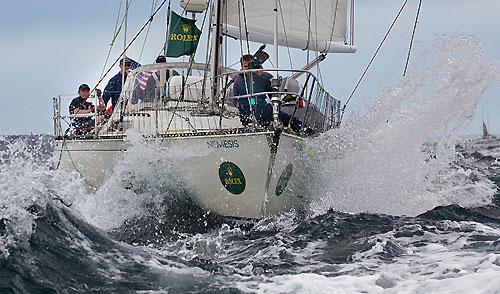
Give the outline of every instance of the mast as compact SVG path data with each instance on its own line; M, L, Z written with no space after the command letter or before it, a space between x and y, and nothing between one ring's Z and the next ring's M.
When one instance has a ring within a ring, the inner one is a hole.
M278 0L275 0L274 9L274 46L275 64L275 68L278 69Z
M189 59L190 63L194 63L194 58L195 54L194 52L190 55ZM191 19L194 21L196 21L196 14L197 13L193 12L191 14ZM190 74L190 70L187 75L188 77Z
M222 21L222 0L217 0L214 5L214 21L212 22L212 26L213 36L212 40L211 69L212 94L211 96L213 102L217 96L217 93L219 84L218 80L219 72L220 48L220 42L222 30L221 31Z
M163 50L163 54L166 58L167 53L167 49L170 32L170 25L171 7L171 3L169 0L168 5L168 6L166 18L166 31L165 42Z

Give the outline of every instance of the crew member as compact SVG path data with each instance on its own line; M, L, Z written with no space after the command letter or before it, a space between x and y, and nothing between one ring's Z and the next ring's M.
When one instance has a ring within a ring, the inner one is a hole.
M121 71L111 78L108 83L104 90L103 99L106 106L111 99L111 104L113 111L115 108L118 100L122 89L122 82L124 74L131 68L132 62L129 58L125 57L120 60L119 66ZM125 78L126 80L126 75Z
M94 106L91 102L86 100L90 97L90 87L86 84L81 84L78 89L79 96L72 100L69 106L69 114L89 114L94 112L95 110ZM72 124L75 129L75 135L83 135L89 133L93 128L95 124L93 117L75 117Z

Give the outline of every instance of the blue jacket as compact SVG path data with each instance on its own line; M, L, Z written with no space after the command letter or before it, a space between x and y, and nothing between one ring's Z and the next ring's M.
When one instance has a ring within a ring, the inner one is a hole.
M118 73L110 79L107 85L104 90L103 97L104 102L107 106L107 104L110 99L114 110L122 89L122 74Z
M240 112L240 120L244 126L251 122L251 109L248 101L254 106L254 112L257 122L265 126L272 122L273 118L273 108L271 104L266 101L266 95L264 94L249 97L241 98L236 99L238 103L238 108ZM272 91L271 83L272 75L264 71L262 75L252 74L252 79L248 75L246 83L242 73L234 78L233 92L234 96L245 95L250 92L251 86L249 84L251 80L253 80L253 93L270 92ZM291 116L281 111L279 113L279 120L287 125Z
M272 75L266 72L265 71L262 75L252 74L252 77L248 76L246 81L243 75L235 76L233 90L234 88L234 96L244 95L251 92L251 87L253 87L253 93L267 92L272 91L271 84ZM270 115L272 115L272 108L270 104L266 102L266 95L263 94L250 97L241 98L237 99L239 111L242 118L249 117L251 113L248 101L254 106L256 116L259 121L261 117L264 120L268 120ZM253 85L249 85L251 81L253 81Z

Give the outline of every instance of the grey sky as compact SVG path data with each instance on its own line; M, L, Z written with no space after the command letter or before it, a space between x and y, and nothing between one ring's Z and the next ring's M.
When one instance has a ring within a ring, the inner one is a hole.
M59 0L35 1L14 1L0 0L0 8L3 13L0 23L0 51L3 67L0 78L2 89L0 96L0 134L52 133L52 96L60 94L76 95L78 85L85 82L92 86L96 84L102 70L112 36L120 0L93 0L81 1ZM417 29L414 58L427 46L426 42L436 35L451 36L458 32L478 35L482 40L484 54L492 59L500 60L500 37L498 33L500 26L500 0L423 0L419 24ZM330 54L322 64L322 74L328 91L345 102L404 0L356 0L356 43L359 52L352 54ZM419 0L409 0L408 4L365 79L349 106L373 102L380 90L398 82L403 70L416 11ZM469 128L463 130L462 134L480 134L481 118L489 118L490 130L494 133L500 133L500 87L497 85L486 92ZM140 62L144 64L154 60L161 48L165 33L164 28L166 9L162 9L154 21ZM131 4L128 34L129 39L136 33L148 18L151 10L151 1L133 0ZM138 60L144 39L142 35L127 55ZM115 60L123 47L123 39L119 38L109 60ZM239 48L229 53L229 61L237 61L239 57ZM299 52L295 51L292 55L295 67L303 66L299 62ZM281 65L289 65L286 50L282 50ZM115 67L99 88L104 88L107 80L119 70ZM174 10L180 11L177 1L172 1ZM252 48L258 48L259 44L253 44ZM204 49L201 41L199 50Z

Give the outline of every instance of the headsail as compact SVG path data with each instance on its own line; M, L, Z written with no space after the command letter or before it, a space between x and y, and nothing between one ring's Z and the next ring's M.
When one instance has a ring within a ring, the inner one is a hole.
M347 0L289 0L281 1L278 25L278 45L287 46L294 48L305 49L322 52L342 52L349 53L357 51L354 46L345 45L347 37ZM223 29L224 33L232 37L245 39L248 31L248 40L269 44L273 44L273 17L274 1L264 0L228 0Z

